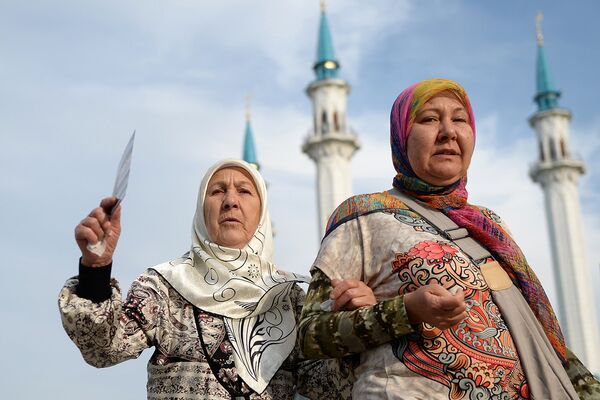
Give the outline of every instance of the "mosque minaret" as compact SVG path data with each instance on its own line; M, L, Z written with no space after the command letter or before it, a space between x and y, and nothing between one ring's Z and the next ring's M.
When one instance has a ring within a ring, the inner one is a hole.
M553 86L545 56L541 28L542 14L537 16L537 92L535 99L538 109L529 119L530 125L536 130L539 148L539 158L531 168L530 175L534 182L539 183L543 189L557 293L559 319L569 348L594 372L600 372L600 348L596 309L591 285L592 279L588 266L585 253L585 242L579 196L578 183L580 176L584 174L585 168L583 161L574 157L570 148L569 131L571 112L560 107L558 103L560 92Z
M256 149L252 127L251 122L250 103L250 99L249 95L246 99L246 123L245 128L243 150L243 154L242 159L255 167L260 171L260 165L258 161Z
M351 195L351 159L353 155L360 146L356 135L352 132L347 123L347 96L350 90L349 84L338 76L340 65L334 54L333 44L324 5L322 1L318 44L317 59L313 68L317 78L307 86L306 92L312 101L313 109L313 126L301 149L317 164L317 194L319 239L323 236L329 216L339 204Z

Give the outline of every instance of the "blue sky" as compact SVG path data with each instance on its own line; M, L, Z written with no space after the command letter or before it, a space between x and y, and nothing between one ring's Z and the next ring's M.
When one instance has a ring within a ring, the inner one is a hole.
M306 273L318 249L315 192L315 166L299 149L311 123L311 104L303 92L313 76L319 13L318 1L19 1L0 1L0 183L2 201L0 247L3 256L2 307L4 362L0 368L5 398L46 398L79 399L85 391L88 399L144 398L148 349L139 360L101 371L87 366L62 330L56 304L57 293L66 279L76 273L77 248L73 239L73 227L111 190L117 163L131 131L137 130L130 185L123 211L124 230L115 259L114 273L125 291L133 279L146 268L182 254L188 247L198 184L207 167L222 157L241 156L244 127L244 97L252 93L252 120L259 159L269 184L270 206L277 233L276 258L281 268ZM552 298L555 294L541 190L530 181L527 171L538 155L535 136L526 119L533 113L535 56L536 50L534 16L542 9L546 53L556 86L564 93L559 104L573 111L571 146L587 162L587 172L580 185L588 249L588 263L597 287L600 256L593 244L600 242L600 142L600 114L597 103L600 28L597 22L600 6L596 1L551 2L539 0L498 2L389 0L329 0L329 20L342 77L352 85L347 118L364 146L353 160L355 193L389 189L394 174L388 150L388 122L390 106L399 92L413 82L441 75L461 82L470 93L478 125L477 146L469 177L471 201L495 209L509 225Z

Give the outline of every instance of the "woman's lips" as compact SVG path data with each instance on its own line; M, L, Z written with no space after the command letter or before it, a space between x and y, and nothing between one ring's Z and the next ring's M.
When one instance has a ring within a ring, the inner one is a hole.
M220 223L240 223L240 222L237 218L233 217L225 217L220 220Z
M444 150L439 150L434 153L434 155L453 155L457 156L461 154L457 151L452 149L442 149Z

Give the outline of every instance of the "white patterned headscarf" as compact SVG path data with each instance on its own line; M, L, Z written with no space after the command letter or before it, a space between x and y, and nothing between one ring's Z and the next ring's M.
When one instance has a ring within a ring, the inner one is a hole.
M158 266L154 268L176 290L189 302L200 309L223 317L234 352L235 363L238 374L257 393L263 392L270 380L293 349L296 338L296 326L295 311L290 302L290 292L295 282L308 282L309 278L277 269L273 263L273 239L272 228L267 206L267 194L265 182L255 167L241 160L228 159L216 163L207 172L200 185L196 210L192 230L192 247L188 256ZM227 248L211 241L204 218L204 202L209 181L216 172L226 167L235 167L243 169L252 177L261 200L260 220L256 231L246 246L241 249Z

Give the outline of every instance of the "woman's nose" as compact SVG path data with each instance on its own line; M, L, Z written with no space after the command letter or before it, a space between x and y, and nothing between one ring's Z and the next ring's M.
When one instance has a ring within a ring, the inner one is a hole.
M457 130L454 121L450 118L443 118L441 121L440 125L440 129L439 136L441 139L456 139L457 135Z
M225 195L223 199L223 208L226 210L233 208L237 208L239 205L239 199L235 192L228 191Z

